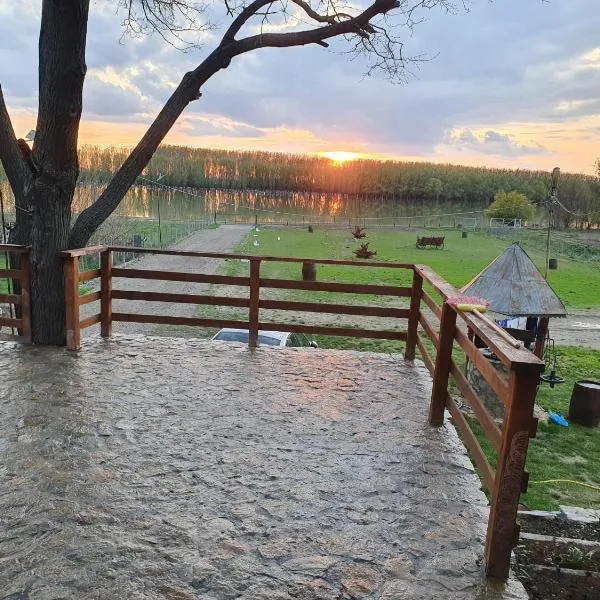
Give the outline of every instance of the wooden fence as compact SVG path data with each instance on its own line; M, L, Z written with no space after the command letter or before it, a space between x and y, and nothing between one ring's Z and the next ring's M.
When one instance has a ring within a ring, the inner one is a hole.
M20 293L0 293L0 303L5 303L12 307L11 316L0 316L0 330L5 327L18 331L15 335L9 334L9 338L25 343L31 343L30 289L30 252L29 247L10 244L0 244L0 254L10 257L17 257L18 268L11 268L9 263L5 268L0 268L0 280L4 279L11 281L18 280L20 284Z
M406 341L404 359L414 360L417 347L433 378L433 388L429 411L429 422L436 427L443 423L445 409L449 410L491 496L490 513L486 543L486 570L489 576L505 580L508 575L511 552L518 539L517 511L520 494L527 488L526 458L529 438L535 435L537 423L533 416L534 400L543 363L528 350L514 347L503 336L500 328L459 310L445 300L457 294L457 290L428 268L421 265L364 261L323 260L216 253L127 248L128 252L249 261L249 277L147 270L132 268L112 268L112 253L123 251L121 247L100 246L64 252L67 312L66 323L68 348L75 349L80 347L82 329L100 322L101 336L109 337L115 321L213 327L229 327L249 329L249 346L256 347L259 330L266 330ZM261 276L261 264L274 261L281 262L410 270L412 274L412 286L380 285L265 278ZM248 308L248 320L209 319L119 312L113 312L112 303L116 299L200 304ZM265 322L260 319L261 309L378 317L406 320L407 327L404 331ZM245 297L130 291L113 289L113 277L205 283L246 287L249 291ZM261 289L276 289L363 294L408 298L409 308L261 299ZM455 347L465 354L504 403L506 416L500 428L453 358ZM449 393L450 377L473 410L474 415L497 452L496 470L492 468L465 416ZM508 376L503 375L483 356L466 331L475 333L496 355L508 371ZM100 268L79 272L79 257L100 254ZM80 319L80 306L100 300L100 312ZM100 290L80 295L80 284L100 277ZM425 342L428 337L435 351L434 358ZM441 298L441 304L435 303L434 294ZM432 316L440 323L437 327L431 320Z

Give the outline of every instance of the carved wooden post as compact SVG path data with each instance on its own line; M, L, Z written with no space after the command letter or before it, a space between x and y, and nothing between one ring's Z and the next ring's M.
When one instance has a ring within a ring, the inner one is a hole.
M414 360L416 347L419 321L421 296L422 292L423 279L416 269L413 272L412 291L408 324L407 338L404 356L405 360Z
M541 365L533 364L525 366L519 371L511 371L509 385L509 403L506 407L502 437L502 441L495 478L489 517L485 552L486 558L486 571L488 576L505 580L509 575L511 552L518 540L519 529L516 523L518 504L521 492L526 491L525 465L529 438L535 435L536 422L533 418L533 411L539 376L542 369Z
M31 338L32 334L31 329L30 291L30 257L29 250L28 250L20 255L20 266L21 276L20 280L21 288L21 301L22 321L21 334L24 343L31 343Z
M248 345L252 348L256 348L258 344L258 325L260 281L260 268L261 260L256 258L250 258L250 286L249 309L249 336Z
M101 261L101 295L100 302L101 324L101 337L110 337L112 333L112 251L108 249L100 253Z
M436 426L441 426L443 422L446 403L448 383L451 366L452 351L456 327L457 312L444 300L441 317L440 324L439 344L437 350L432 389L432 393L429 414L429 424Z
M79 265L77 256L67 256L65 259L65 291L66 313L66 334L67 348L75 350L80 348L80 329L79 306Z

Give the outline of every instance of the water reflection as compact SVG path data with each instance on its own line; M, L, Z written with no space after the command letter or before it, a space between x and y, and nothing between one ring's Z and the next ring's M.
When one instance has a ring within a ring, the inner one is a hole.
M300 223L310 219L345 224L346 220L388 219L390 226L395 218L401 224L424 214L421 202L414 203L382 196L372 196L338 193L235 190L162 187L142 185L131 187L115 214L123 217L158 218L175 221L204 220L216 217L221 221L247 221L256 218L263 223ZM76 190L73 205L73 212L78 213L91 205L103 190L101 185L81 185ZM4 195L8 214L14 213L14 202L7 181L0 184ZM450 207L440 206L440 212L455 212L461 209L454 204Z

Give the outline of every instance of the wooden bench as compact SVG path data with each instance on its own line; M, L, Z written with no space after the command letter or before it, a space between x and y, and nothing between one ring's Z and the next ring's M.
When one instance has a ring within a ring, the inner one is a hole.
M417 237L416 246L417 249L421 249L429 246L437 248L444 248L444 244L445 236L440 237Z

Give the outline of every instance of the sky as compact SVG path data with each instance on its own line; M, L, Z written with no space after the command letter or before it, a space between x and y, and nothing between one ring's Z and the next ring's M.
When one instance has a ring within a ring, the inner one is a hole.
M313 46L285 49L263 49L234 59L228 68L217 73L202 89L202 98L189 106L164 142L198 147L312 153L344 151L381 159L415 160L508 168L528 168L593 173L596 159L600 157L600 14L596 0L473 0L450 15L438 9L422 11L423 20L410 31L397 27L394 32L404 40L406 56L424 56L427 60L412 66L404 85L393 84L380 75L366 75L368 64L361 58L350 60L346 41L335 41L329 49ZM223 3L210 3L207 16L216 27L199 35L202 48L184 53L165 43L158 35L124 38L118 0L95 0L91 5L86 56L88 68L84 92L84 111L79 139L80 144L131 146L136 144L187 70L196 67L217 44L228 22ZM0 80L18 137L35 128L37 100L37 45L42 1L23 0L0 5ZM286 23L274 24L273 30L287 30L306 25L292 14ZM390 21L398 26L401 20L390 14ZM258 25L246 30L254 34Z

